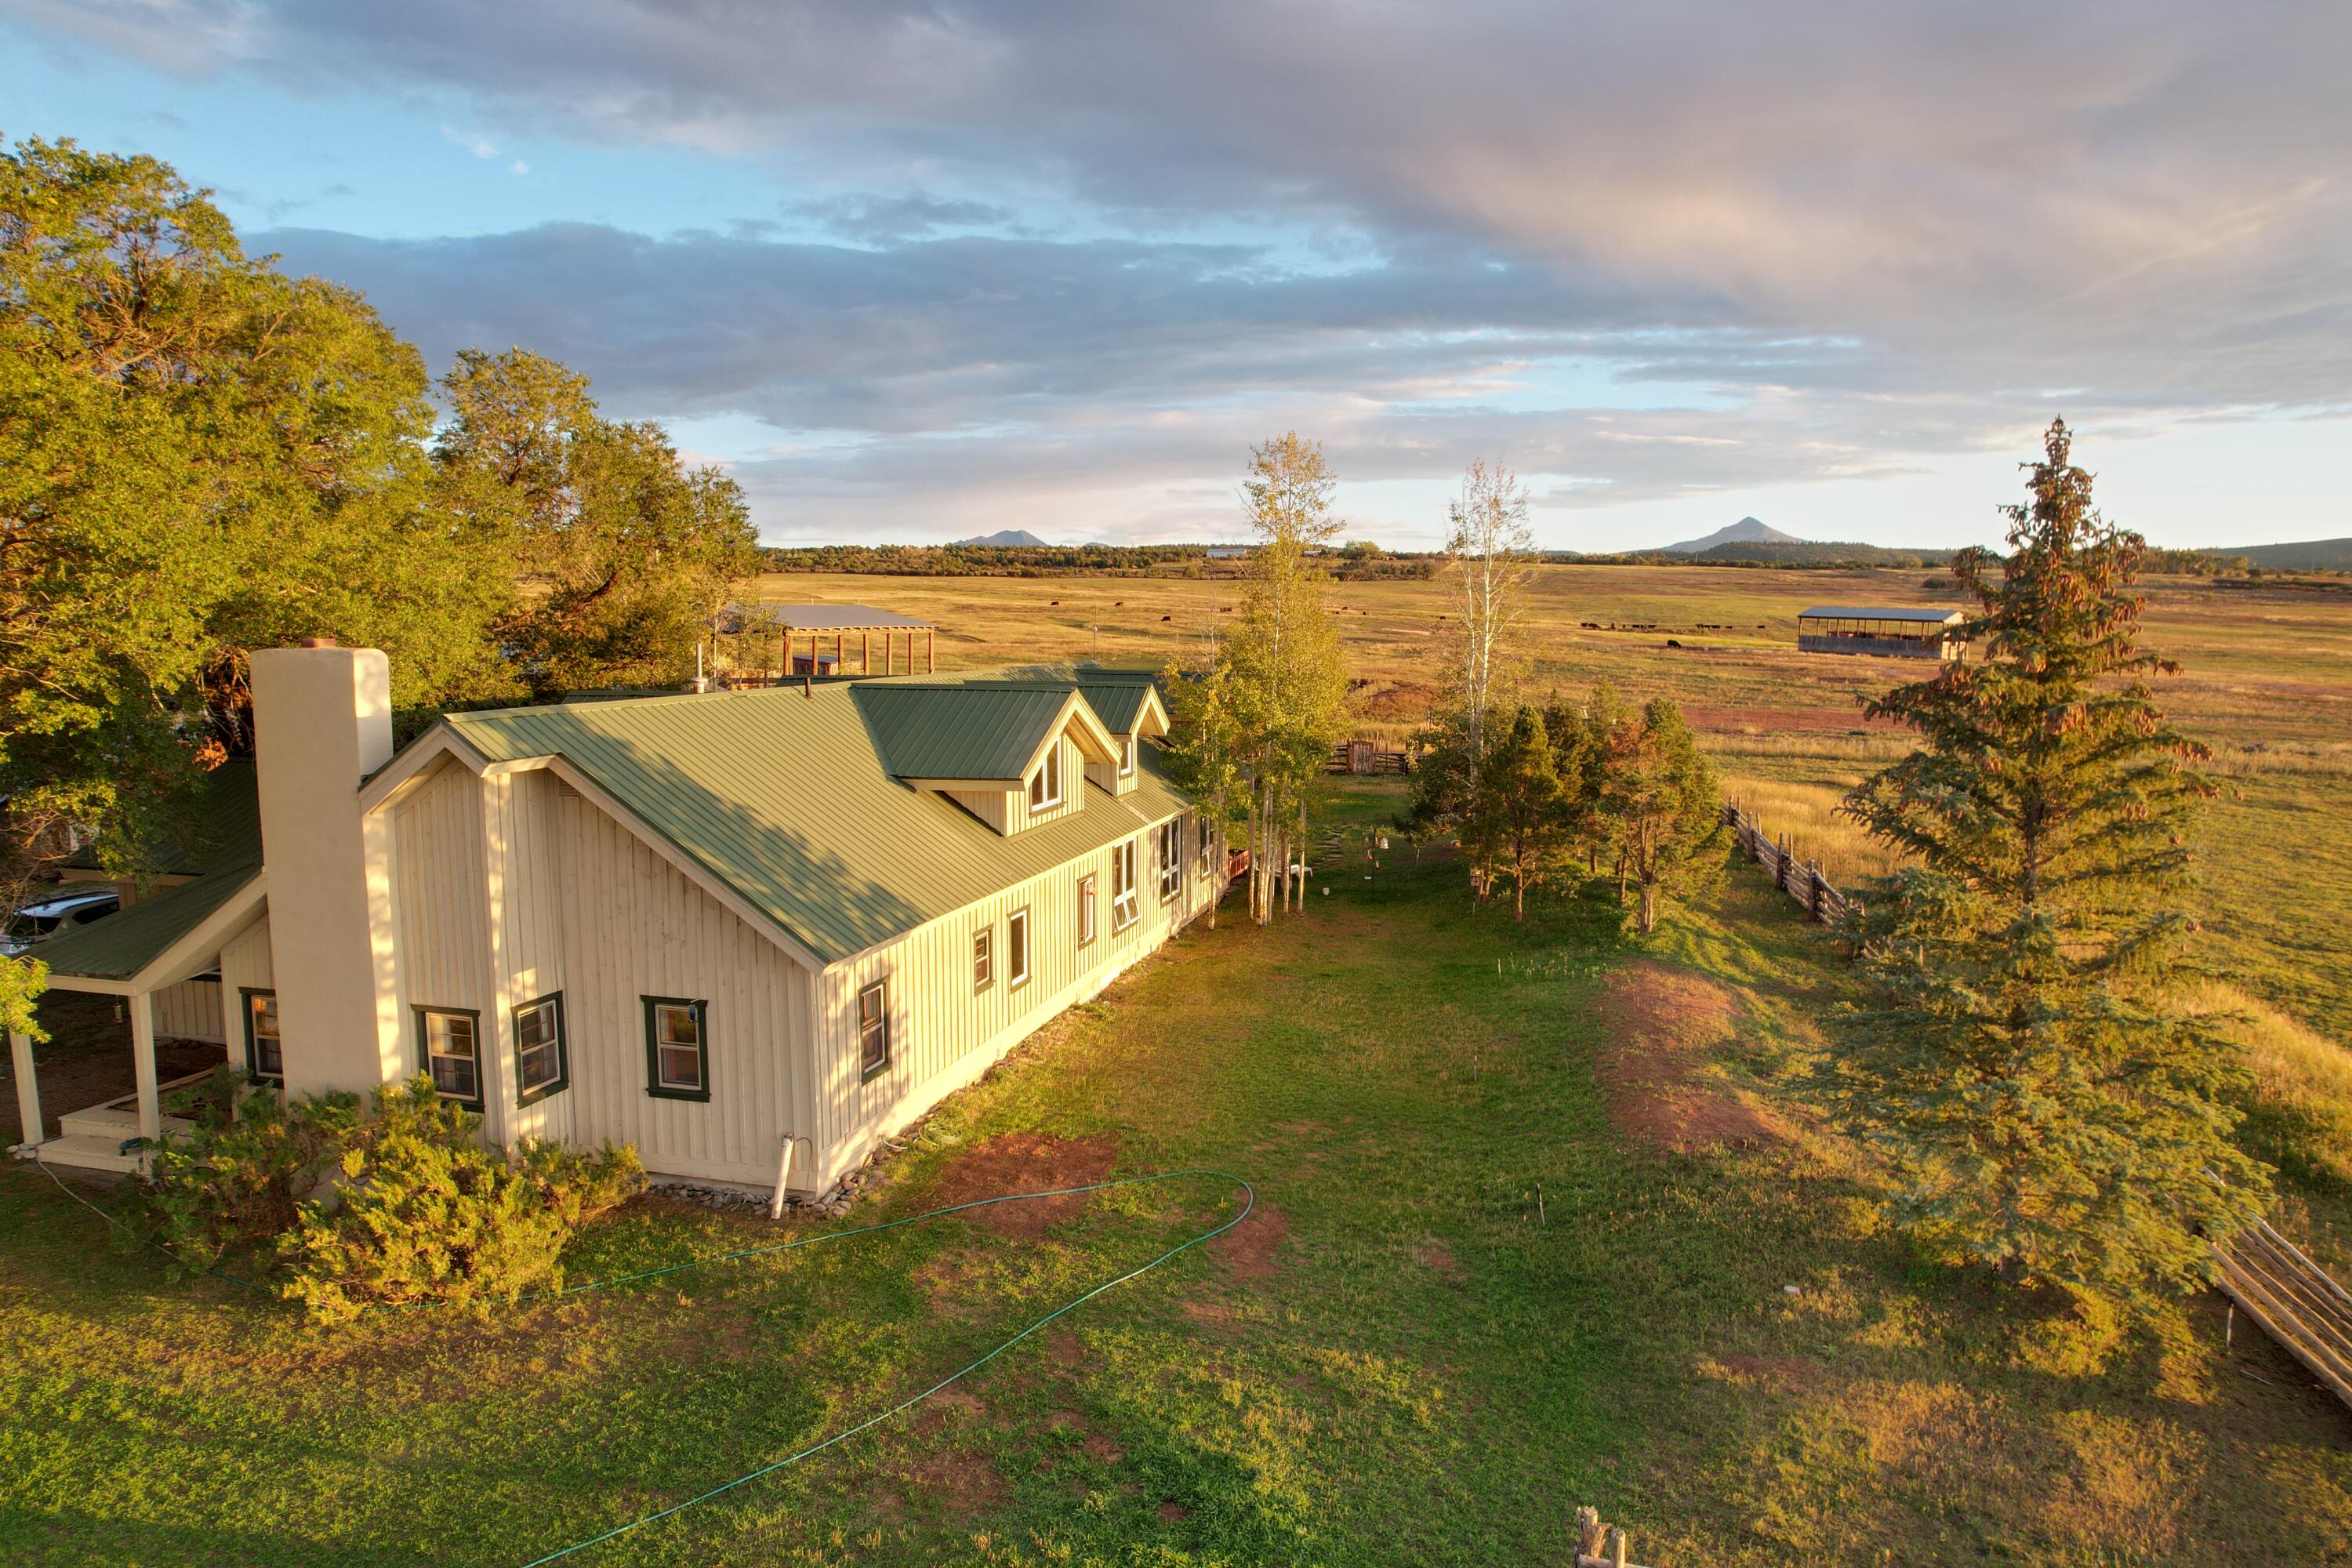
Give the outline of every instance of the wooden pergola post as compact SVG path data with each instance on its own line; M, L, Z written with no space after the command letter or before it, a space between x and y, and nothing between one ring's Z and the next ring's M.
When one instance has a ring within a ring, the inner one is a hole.
M935 672L935 632L926 629L926 674Z
M21 1142L27 1145L37 1145L44 1141L45 1131L33 1055L33 1042L28 1035L12 1031L9 1036L21 1129Z
M129 997L140 1136L150 1141L158 1139L162 1133L159 1081L155 1050L152 992L140 992Z
M870 675L870 632L861 632L861 675Z

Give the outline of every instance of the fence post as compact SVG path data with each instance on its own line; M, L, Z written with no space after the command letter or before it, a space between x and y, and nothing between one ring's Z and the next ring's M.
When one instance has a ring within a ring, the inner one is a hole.
M1588 1505L1578 1509L1579 1542L1577 1552L1579 1558L1598 1558L1601 1550L1602 1529L1597 1509Z

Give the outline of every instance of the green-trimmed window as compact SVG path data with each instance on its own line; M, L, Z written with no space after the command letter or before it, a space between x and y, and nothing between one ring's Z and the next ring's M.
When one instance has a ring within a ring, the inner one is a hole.
M892 1059L886 980L878 980L860 989L856 998L861 1071L861 1080L868 1080L887 1069Z
M442 1097L478 1111L483 1108L483 1075L481 1071L478 1014L473 1011L419 1006L415 1009L423 1068Z
M282 1048L277 999L274 989L242 988L247 1072L257 1079L283 1083Z
M562 994L557 993L521 1004L513 1010L518 1103L524 1106L568 1088L568 1053Z
M645 1006L648 1068L647 1093L653 1097L706 1101L710 1098L707 1001L682 998L646 996L642 999Z

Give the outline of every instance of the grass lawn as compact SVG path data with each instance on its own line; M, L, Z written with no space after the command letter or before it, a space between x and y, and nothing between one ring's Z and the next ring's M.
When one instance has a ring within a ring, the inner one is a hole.
M1875 1227L1849 1161L1775 1086L1839 975L1805 929L1745 875L1636 949L1598 900L1548 904L1525 928L1466 909L1457 863L1392 854L1370 885L1350 858L1305 915L1271 931L1196 931L1039 1038L920 1130L853 1225L1047 1172L1218 1167L1255 1182L1261 1210L1241 1229L1082 1308L938 1399L809 1463L568 1561L582 1563L1517 1563L1563 1561L1580 1502L1626 1523L1651 1564L1970 1562L2089 1564L2341 1561L2352 1556L2352 1419L2243 1323L2229 1352L2210 1299L2118 1345L2021 1299L1920 1264ZM321 1331L211 1280L171 1281L154 1258L110 1252L95 1217L20 1167L0 1187L0 1559L12 1563L517 1563L750 1469L920 1388L1045 1310L1233 1212L1222 1184L1131 1188L1053 1215L998 1210L478 1320L426 1311ZM575 1279L776 1238L777 1227L647 1199L581 1238ZM1393 797L1364 784L1343 805L1370 822Z

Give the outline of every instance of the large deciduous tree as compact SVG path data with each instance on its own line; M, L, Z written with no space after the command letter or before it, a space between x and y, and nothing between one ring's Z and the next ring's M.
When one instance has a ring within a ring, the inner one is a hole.
M1654 932L1664 900L1686 896L1722 874L1720 848L1726 837L1717 775L1672 700L1653 698L1637 715L1621 719L1609 732L1599 805L1618 858L1621 902L1629 884L1633 897L1632 924L1642 934Z
M688 468L657 425L610 421L598 415L586 377L525 350L493 355L473 348L461 353L443 385L452 413L434 446L445 505L470 533L509 559L512 589L496 626L519 679L538 696L589 686L673 679L690 667L696 639L732 584L758 571L756 539L739 486L714 468Z
M2147 547L2092 509L2092 476L2071 462L2069 431L2055 421L2030 473L2028 502L2009 508L2008 554L1964 551L1954 570L1978 605L1966 631L1984 657L1891 691L1869 709L1916 729L1922 747L1853 792L1845 811L1916 861L1868 903L1864 962L1874 999L1853 1017L1829 1081L1849 1118L1891 1152L1900 1170L1896 1215L1934 1252L2081 1293L2126 1300L2210 1276L2210 1243L2252 1220L2265 1200L2267 1173L2234 1147L2229 1099L2244 1074L2221 1036L2177 1000L2191 942L2190 829L2211 787L2197 770L2206 752L2158 710L2147 680L2175 667L2139 647L2140 600L2129 591Z

